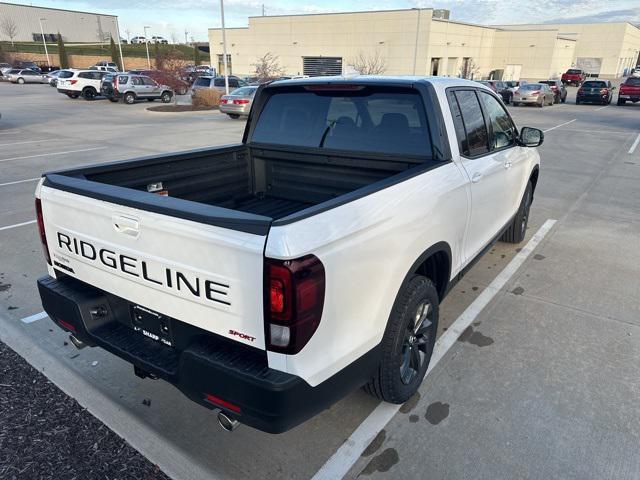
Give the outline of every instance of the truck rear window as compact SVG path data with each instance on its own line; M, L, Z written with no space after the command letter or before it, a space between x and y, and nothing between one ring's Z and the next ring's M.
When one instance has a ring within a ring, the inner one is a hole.
M251 140L257 143L391 154L413 155L431 157L432 151L426 115L421 97L416 92L400 92L378 91L371 88L347 92L339 90L302 91L275 93L269 98L258 119Z

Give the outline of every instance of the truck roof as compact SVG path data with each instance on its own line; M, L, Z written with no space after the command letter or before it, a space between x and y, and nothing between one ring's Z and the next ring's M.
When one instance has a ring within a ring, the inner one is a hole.
M447 77L419 76L404 76L354 75L352 76L334 76L314 77L274 81L269 86L300 85L355 84L387 86L410 86L419 83L429 83L442 88L457 86L470 86L477 87L478 83L474 81L459 78Z

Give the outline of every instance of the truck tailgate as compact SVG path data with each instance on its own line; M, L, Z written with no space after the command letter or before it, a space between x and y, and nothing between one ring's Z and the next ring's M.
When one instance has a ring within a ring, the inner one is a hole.
M265 349L263 318L263 252L267 236L224 228L166 215L132 208L44 186L40 190L47 241L54 268L98 288L123 298L135 304L217 334L261 349Z

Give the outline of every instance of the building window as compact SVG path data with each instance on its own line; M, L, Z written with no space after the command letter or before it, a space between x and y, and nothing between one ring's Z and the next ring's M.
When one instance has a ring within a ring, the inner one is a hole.
M218 69L219 75L223 75L225 74L224 67L224 61L223 54L219 54L217 55L218 59ZM227 75L232 75L232 58L231 54L227 54L227 63L228 71Z

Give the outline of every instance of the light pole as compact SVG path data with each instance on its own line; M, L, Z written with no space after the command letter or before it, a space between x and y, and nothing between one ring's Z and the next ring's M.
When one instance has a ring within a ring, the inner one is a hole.
M119 28L119 20L116 16L116 31L118 38L118 45L121 63L121 67L122 71L126 71L125 68L124 59L122 51L122 43Z
M225 29L224 10L224 6L223 1L225 0L220 0L221 20L222 31L223 47L223 62L224 70L225 88L225 92L227 96L229 93L228 71L227 58L227 53L226 36Z
M43 18L39 18L39 22L42 38L43 43L48 66L51 66L51 64L45 39L42 22L43 21L47 19Z
M148 63L148 69L151 70L151 66L150 59L148 43L147 30L147 29L151 28L148 26L144 26L145 40L146 51Z
M413 69L413 75L417 75L416 74L417 54L419 41L420 25L421 13L421 9L417 7L417 20L416 35L414 48Z

